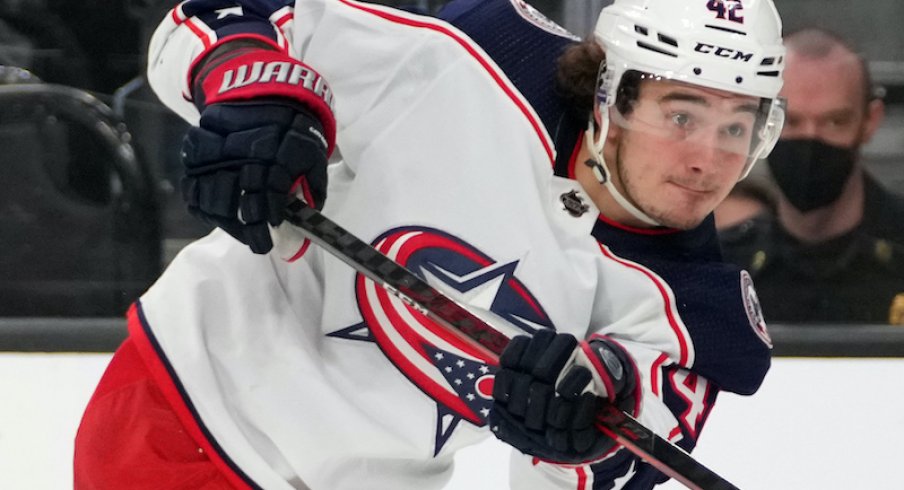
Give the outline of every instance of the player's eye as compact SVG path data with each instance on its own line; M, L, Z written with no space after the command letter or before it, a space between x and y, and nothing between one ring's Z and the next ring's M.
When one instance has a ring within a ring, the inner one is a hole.
M727 126L724 131L727 135L733 138L739 138L744 137L747 133L747 129L745 125L737 123Z
M688 129L691 125L692 121L692 118L690 114L679 112L673 112L670 117L672 123L676 126L684 129Z

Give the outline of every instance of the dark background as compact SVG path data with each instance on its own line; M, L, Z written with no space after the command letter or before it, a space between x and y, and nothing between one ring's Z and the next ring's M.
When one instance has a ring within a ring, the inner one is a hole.
M149 89L144 78L147 42L159 21L176 2L172 0L73 1L69 0L0 0L0 64L27 68L47 83L82 89L110 108L109 123L118 127L134 155L135 162L147 176L148 192L156 197L154 217L160 230L158 255L145 254L147 260L160 263L149 264L145 276L152 277L187 243L207 233L211 229L188 215L177 192L181 169L178 150L187 124L166 109ZM868 60L873 79L886 91L887 115L884 125L864 151L866 167L891 189L904 189L904 37L904 3L900 0L876 0L864 3L847 0L775 0L787 32L808 25L823 25L851 39ZM534 0L530 4L581 37L590 32L600 9L612 1L602 0ZM91 163L75 162L73 149L80 145L79 153L90 160L92 139L69 131L68 140L72 168L104 170L106 155L117 152L118 148L99 148ZM429 13L437 12L445 0L389 0L374 2ZM17 272L27 276L31 260L8 257L0 274ZM127 239L113 236L111 249L120 250L108 260L112 267L123 254L138 253L114 244ZM85 263L76 257L71 261L72 276L89 277ZM70 187L78 191L78 179L85 180L86 174L70 171ZM0 172L3 186L16 186L11 171ZM14 153L0 149L0 164L6 168ZM85 234L81 243L90 243L89 229L67 230L69 235ZM114 317L121 315L124 302L102 312ZM0 298L0 317L8 314L10 302ZM131 220L123 209L113 209L114 219ZM48 243L46 252L34 249L30 253L48 256L56 250ZM5 249L11 233L3 231L0 244ZM5 135L12 142L16 142L15 132ZM56 285L62 289L79 289L66 284ZM118 205L101 200L97 205ZM55 121L63 117L44 114ZM95 255L95 262L103 262L103 257ZM67 135L58 127L55 134ZM4 208L0 216L11 214ZM143 258L135 256L133 265Z

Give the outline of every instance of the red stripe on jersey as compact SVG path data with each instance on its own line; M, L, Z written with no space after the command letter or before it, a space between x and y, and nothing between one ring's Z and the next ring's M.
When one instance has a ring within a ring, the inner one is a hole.
M522 112L538 136L546 152L551 164L554 164L555 154L552 144L547 138L542 125L532 114L527 104L518 97L515 91L506 81L503 75L497 73L489 61L482 57L471 43L443 25L402 17L396 14L370 7L348 0L338 0L350 7L364 11L390 21L415 27L429 29L443 34L453 39L478 61L508 96Z
M182 10L182 2L171 10L171 15L175 24L180 25L185 21L186 17Z
M210 37L202 30L198 27L192 19L188 19L184 22L194 34L200 39L203 44L205 49L209 48L212 43Z
M588 484L589 480L586 467L584 466L574 466L573 468L577 477L575 490L588 490ZM533 457L531 461L532 466L536 466L543 462L554 465L559 465L559 463L546 461L536 457ZM620 447L620 445L616 445L616 447Z
M270 18L271 22L276 26L276 33L279 39L280 44L284 51L288 53L290 48L288 40L285 31L284 26L294 19L294 10L290 7L283 7L272 14Z
M294 16L293 12L289 12L274 21L274 23L277 27L282 28L284 24L285 24L290 21L294 18Z
M575 467L575 471L578 479L577 483L576 490L586 490L587 488L588 479L586 470L583 466Z
M607 247L600 243L599 246L603 254L610 259L624 266L641 272L651 280L658 290L662 298L665 312L668 322L678 341L680 350L680 355L679 364L685 367L690 367L687 365L689 358L689 341L684 335L673 312L673 305L666 288L663 282L657 276L647 269L635 263L620 258L613 254Z
M581 342L580 347L591 364L598 373L607 393L607 398L610 403L614 403L616 396L614 385L608 369L602 364L602 360L594 353L587 342Z
M651 369L651 379L652 391L655 396L660 397L660 387L659 376L661 369L661 367L669 357L663 352L653 363Z
M606 224L619 229L633 233L645 235L654 235L654 236L671 234L680 232L682 230L671 228L640 228L627 225L616 221L601 214L597 217Z
M575 170L578 156L580 152L582 146L584 142L585 134L581 133L578 137L569 160L567 170L567 174L570 179L576 180L576 174Z
M302 257L308 250L311 243L310 239L305 238L303 241L301 246L294 256L288 259L287 262L291 263L296 261Z
M127 313L127 324L129 336L134 343L152 378L190 436L207 454L210 460L236 489L247 489L254 488L249 477L239 473L239 469L231 461L227 461L226 457L219 445L210 439L206 428L196 416L192 405L180 383L160 352L139 309L140 305L136 303L131 306Z

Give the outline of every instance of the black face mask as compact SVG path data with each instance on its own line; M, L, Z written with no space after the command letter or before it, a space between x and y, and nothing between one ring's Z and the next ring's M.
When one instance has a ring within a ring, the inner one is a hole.
M793 206L802 212L806 212L826 206L838 199L845 183L852 172L857 153L856 148L843 148L830 145L814 139L803 139L799 140L779 140L768 158L768 165L776 182L784 195Z

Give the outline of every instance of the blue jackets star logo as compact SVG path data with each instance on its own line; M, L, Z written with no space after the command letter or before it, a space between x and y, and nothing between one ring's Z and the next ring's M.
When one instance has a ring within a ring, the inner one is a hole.
M492 386L496 365L495 361L483 358L483 354L437 325L423 315L360 274L356 278L356 297L364 322L329 334L333 337L376 343L395 367L437 404L436 444L434 454L438 454L463 419L476 426L485 426L492 402ZM454 299L468 305L472 311L488 320L509 336L534 332L539 328L553 328L551 321L539 302L515 275L519 261L498 262L469 244L447 233L435 229L419 227L406 227L390 230L373 241L376 248Z

